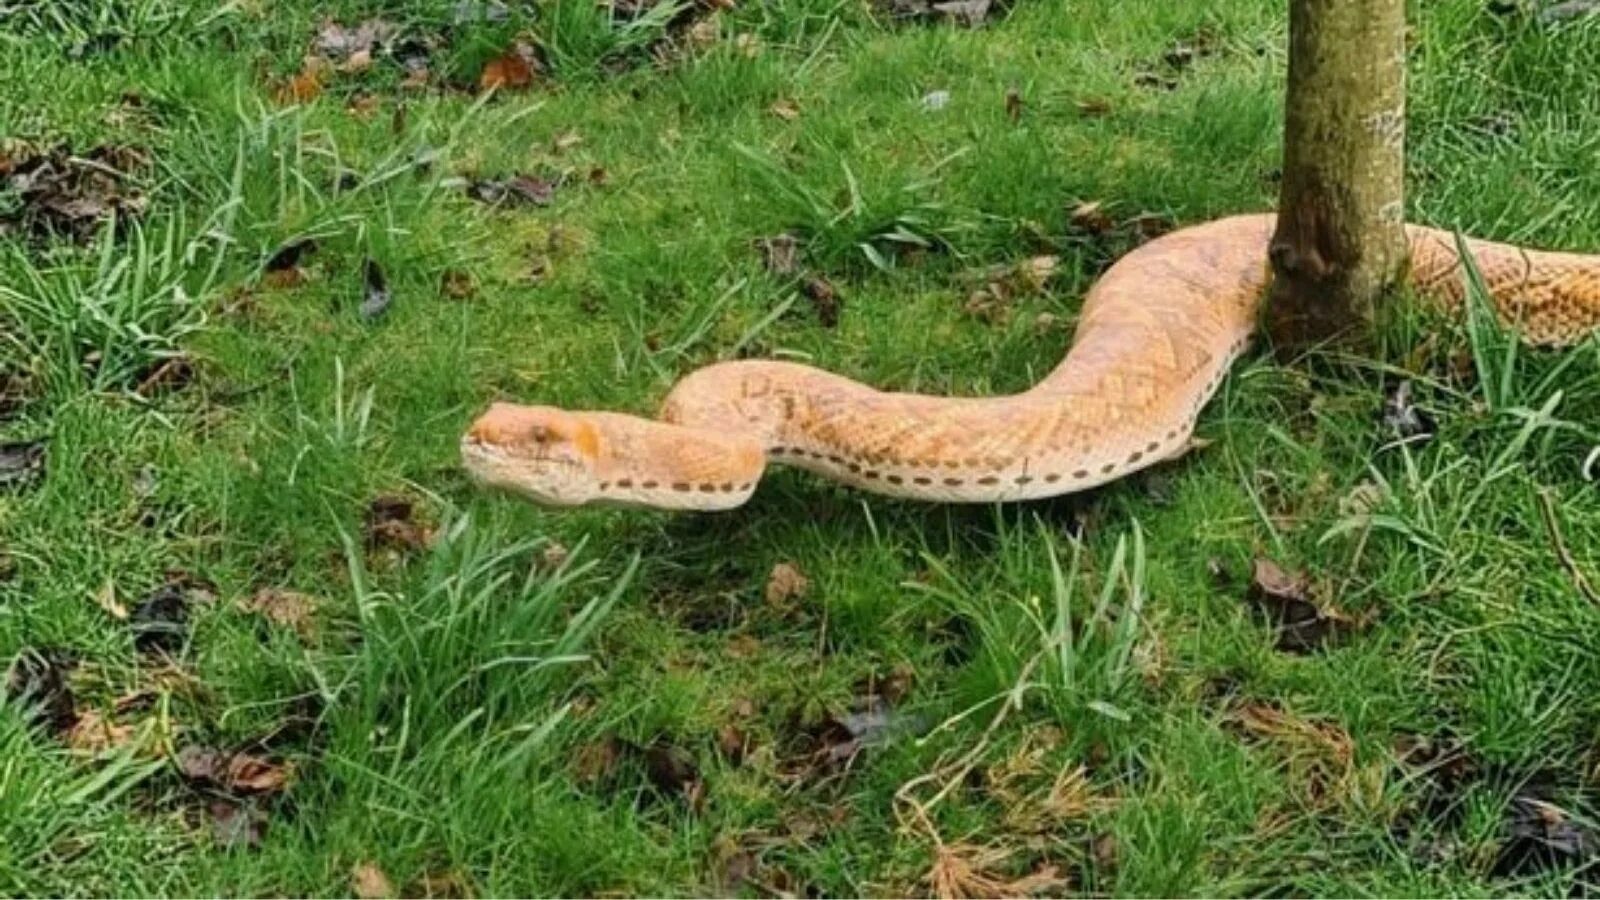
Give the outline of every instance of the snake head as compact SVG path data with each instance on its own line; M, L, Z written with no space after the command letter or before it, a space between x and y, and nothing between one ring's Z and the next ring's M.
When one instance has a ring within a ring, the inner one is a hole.
M598 481L596 471L601 455L601 430L581 414L550 407L496 403L475 420L463 436L460 445L464 467L480 483L513 491L543 506L566 507L583 505L596 497Z

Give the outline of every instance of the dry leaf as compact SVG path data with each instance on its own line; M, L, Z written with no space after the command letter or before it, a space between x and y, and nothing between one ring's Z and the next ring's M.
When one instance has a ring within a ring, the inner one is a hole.
M285 788L292 774L292 768L286 764L275 763L246 753L229 753L205 746L190 744L180 749L175 760L179 773L192 781L211 784L226 790L242 793L277 793Z
M221 847L230 848L257 849L264 839L268 824L266 815L251 805L242 805L219 799L210 802L207 808L212 820L214 838Z
M1008 848L961 843L947 844L940 843L935 846L933 865L924 879L934 895L942 900L974 897L1020 897L1040 892L1065 888L1069 883L1052 864L1044 864L1028 875L1012 878L995 871L1011 857L1014 851Z
M378 95L366 92L357 92L348 102L346 106L347 113L364 121L371 120L376 114L381 106L382 100Z
M752 59L760 55L763 49L761 41L755 34L747 32L738 35L734 41L734 48L742 56Z
M771 114L785 121L792 121L798 118L800 114L800 110L796 102L790 99L780 99L772 104L768 109Z
M1075 106L1080 116L1087 118L1101 117L1107 115L1114 109L1109 100L1098 98L1089 98L1076 101Z
M135 733L134 725L120 724L106 717L97 709L88 709L79 713L77 720L64 736L68 747L81 753L96 754L126 746L132 739Z
M351 892L360 900L381 900L397 896L395 889L387 874L373 862L364 862L354 867L351 877Z
M484 68L480 76L479 85L482 90L522 90L531 86L534 79L534 71L526 55L515 48L490 61Z
M831 282L819 275L810 275L802 282L802 290L811 301L817 313L820 324L826 328L834 328L838 325L841 309L841 305L837 291Z
M1023 102L1020 92L1015 88L1009 88L1005 94L1005 112L1008 119L1013 123L1019 122L1023 111Z
M477 285L472 275L462 270L452 269L444 272L441 277L441 292L447 297L454 300L464 300L469 299L477 293Z
M268 587L259 589L248 599L241 601L240 607L244 612L258 614L275 625L291 629L304 638L314 637L317 601L309 595L289 590Z
M566 546L558 542L550 541L540 552L540 565L547 570L557 570L566 563L570 557L570 551Z
M309 68L293 76L276 91L277 102L281 105L302 105L310 103L318 98L323 90L323 76L320 70Z
M1254 560L1252 582L1245 599L1262 613L1277 629L1276 645L1279 650L1301 653L1318 649L1354 630L1362 624L1345 613L1318 603L1312 596L1310 579L1302 573L1286 571L1271 560L1260 558Z
M1077 203L1070 212L1069 219L1072 227L1077 230L1084 231L1097 236L1107 234L1114 228L1114 224L1103 208L1103 204L1099 201Z
M800 244L798 239L790 233L782 233L774 236L759 239L756 243L762 254L765 266L770 273L779 277L793 275L798 269L798 255Z
M780 562L771 570L765 587L764 596L767 603L773 605L785 605L792 600L803 599L810 589L810 581L795 564L787 562Z
M114 619L125 622L129 616L127 608L117 599L114 581L108 579L99 591L95 592L94 599L97 605Z

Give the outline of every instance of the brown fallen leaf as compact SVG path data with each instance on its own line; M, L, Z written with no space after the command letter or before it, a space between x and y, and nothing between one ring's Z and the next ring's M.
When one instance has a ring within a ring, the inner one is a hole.
M702 17L691 25L686 32L689 46L703 50L712 46L720 40L722 24L719 16L713 14Z
M281 105L304 105L315 101L324 90L327 67L324 61L319 62L320 57L308 57L303 68L280 86L275 93L275 99Z
M524 52L523 48L516 47L493 59L485 65L479 79L479 86L482 91L497 90L506 90L517 91L526 89L533 84L535 74L531 52Z
M130 615L127 607L118 600L116 595L115 582L108 578L105 583L94 595L95 604L117 621L126 621Z
M776 276L785 277L795 274L798 270L798 256L800 245L798 238L788 232L756 240L757 248L761 251L764 264L768 272Z
M320 25L311 47L312 53L333 63L348 65L353 58L363 55L370 58L374 52L388 46L399 33L400 29L389 21L378 18L364 20L353 26L346 26L331 18L325 18Z
M1141 241L1149 241L1175 230L1176 224L1170 217L1161 214L1145 213L1133 218L1127 223L1136 237Z
M774 566L768 577L764 592L765 601L770 605L781 606L789 604L791 600L804 599L810 588L810 581L794 563L780 562Z
M1252 581L1245 599L1271 622L1277 631L1276 645L1279 650L1298 653L1310 652L1344 636L1358 627L1360 623L1338 610L1326 608L1313 599L1310 578L1301 572L1288 572L1270 559L1259 558L1254 561Z
M125 222L142 216L149 203L138 187L139 176L151 166L146 153L127 146L103 145L79 155L63 144L46 151L16 150L27 155L8 159L5 175L0 175L0 192L9 196L9 201L0 205L0 236L20 231L39 239L64 236L81 243L90 240L109 221Z
M763 52L764 46L760 38L753 33L745 32L736 36L733 43L735 51L740 55L748 59L753 59L757 57Z
M1115 226L1109 215L1105 211L1100 200L1076 203L1069 214L1069 221L1072 228L1096 236L1104 235L1112 231Z
M360 900L383 900L397 896L396 890L386 873L373 862L364 862L355 866L351 875L351 893Z
M613 735L604 739L580 745L575 751L572 767L574 779L580 784L590 785L610 779L616 772L630 745L626 745L622 740Z
M705 786L693 757L688 751L662 738L657 740L643 750L643 762L647 778L654 788L666 796L682 796L691 808L697 810L703 802Z
M448 298L455 300L466 300L475 296L477 292L477 286L476 281L470 273L457 269L445 270L441 277L441 293Z
M1014 849L965 843L946 844L941 842L935 845L933 865L923 879L934 896L946 900L957 898L1020 897L1046 891L1064 889L1069 883L1053 864L1042 864L1029 874L1013 877L998 871L1014 854Z
M752 658L760 654L762 645L760 639L752 635L746 634L739 634L728 640L725 650L727 657L734 659L747 659Z
M1113 111L1113 104L1108 100L1100 98L1088 98L1075 101L1075 107L1082 118L1095 118L1107 115Z
M240 601L239 608L244 612L258 615L275 625L293 630L303 638L313 638L316 631L315 615L318 604L316 599L306 594L279 588L266 587L258 589L252 596Z
M560 569L570 558L571 554L569 549L559 542L551 541L542 548L539 555L540 566L547 571L554 571Z
M744 760L748 739L744 732L735 725L724 725L718 733L718 748L722 756L734 765L738 765Z
M434 537L434 529L415 521L415 507L412 499L396 494L382 494L370 501L366 512L365 531L368 549L389 549L403 551L416 551L430 546Z
M838 325L841 309L841 304L837 290L831 282L819 275L808 275L802 283L802 291L812 303L821 325L826 328L833 328Z
M70 749L81 753L95 755L126 746L134 737L136 730L132 724L118 724L95 708L79 712L77 720L65 734L65 742Z
M211 819L214 841L224 849L257 849L264 840L269 822L265 814L250 804L239 804L225 800L217 799L209 802L206 809Z
M346 104L346 112L356 118L369 122L377 114L382 104L382 98L375 94L362 91L353 95Z
M186 355L180 353L160 360L146 371L139 374L137 383L134 390L138 396L149 398L178 391L192 383L196 375L195 363Z
M180 749L174 759L178 770L186 779L239 793L267 794L280 792L286 787L292 775L292 767L287 764L271 762L245 753L230 753L206 746L190 744Z

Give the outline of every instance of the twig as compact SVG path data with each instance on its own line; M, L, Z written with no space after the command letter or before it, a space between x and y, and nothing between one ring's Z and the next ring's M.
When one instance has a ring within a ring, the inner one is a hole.
M1548 489L1539 489L1537 493L1540 501L1541 512L1555 551L1578 591L1591 602L1600 605L1600 595L1589 582L1565 543L1560 528L1554 501Z

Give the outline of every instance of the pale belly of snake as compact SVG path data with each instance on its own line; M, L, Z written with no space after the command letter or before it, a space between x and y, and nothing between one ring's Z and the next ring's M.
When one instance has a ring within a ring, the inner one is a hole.
M692 373L673 387L656 420L614 413L496 403L475 422L461 441L464 465L480 481L553 506L607 503L674 509L727 509L748 500L768 462L796 466L873 493L934 502L998 502L1048 497L1096 487L1187 451L1197 416L1251 340L1269 274L1266 255L1275 217L1246 214L1175 231L1126 254L1096 283L1086 297L1071 348L1060 364L1031 390L1006 397L964 398L884 392L812 367L782 362L742 361L711 365ZM1499 317L1533 345L1556 346L1576 344L1600 328L1600 256L1537 251L1473 239L1467 242ZM1459 310L1467 292L1453 234L1415 226L1409 228L1413 294L1446 310Z

